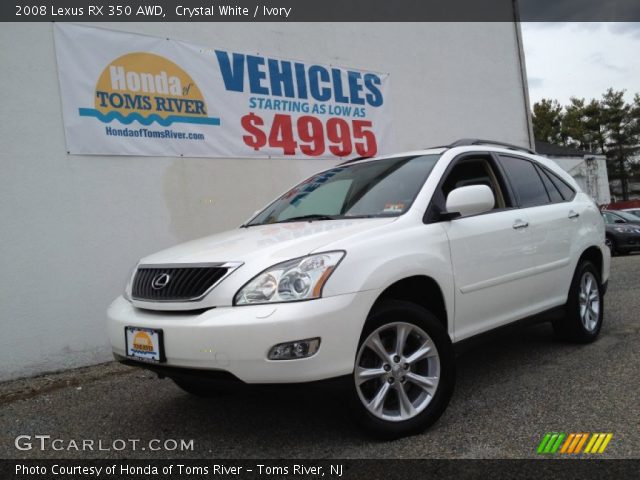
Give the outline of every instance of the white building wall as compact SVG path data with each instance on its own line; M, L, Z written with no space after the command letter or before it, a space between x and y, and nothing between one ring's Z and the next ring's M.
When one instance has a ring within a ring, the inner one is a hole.
M3 24L0 33L0 105L0 169L0 380L110 360L104 329L105 309L121 291L131 268L140 257L176 243L235 227L263 204L295 182L332 164L326 161L80 156L66 154L51 24ZM515 25L507 23L419 24L302 24L124 23L99 26L184 40L209 46L347 66L391 73L391 97L399 151L441 144L463 137L493 138L521 145L530 145L527 105Z
M606 157L599 155L594 156L580 157L549 157L574 178L583 191L587 192L599 205L606 205L610 203L611 199L607 168L606 161Z

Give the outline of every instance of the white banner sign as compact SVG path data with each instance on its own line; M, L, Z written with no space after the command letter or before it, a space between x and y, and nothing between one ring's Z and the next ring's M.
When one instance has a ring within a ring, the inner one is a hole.
M247 158L251 157L322 158L369 156L394 151L394 139L389 102L389 75L361 70L198 46L173 40L55 22L55 42L63 107L67 150L73 154L86 154Z

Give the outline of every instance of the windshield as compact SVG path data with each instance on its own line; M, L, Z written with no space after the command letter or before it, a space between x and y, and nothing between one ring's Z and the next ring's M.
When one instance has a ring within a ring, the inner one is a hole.
M301 220L329 220L347 218L398 216L407 211L439 158L440 154L392 158L361 163L345 164L315 175L292 189L274 202L250 221L246 226Z

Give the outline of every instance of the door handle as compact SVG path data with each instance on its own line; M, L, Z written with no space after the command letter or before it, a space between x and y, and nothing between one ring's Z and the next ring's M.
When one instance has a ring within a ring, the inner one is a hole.
M579 213L573 210L570 210L568 216L569 219L574 219L579 217Z
M527 228L529 225L529 223L525 221L519 219L514 222L513 227L515 229L520 229Z

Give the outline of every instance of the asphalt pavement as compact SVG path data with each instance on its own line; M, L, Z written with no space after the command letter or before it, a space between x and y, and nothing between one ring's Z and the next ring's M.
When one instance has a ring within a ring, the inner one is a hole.
M589 345L570 345L557 340L548 324L529 327L476 346L458 358L456 392L446 412L434 426L423 434L390 442L374 441L362 435L352 420L338 389L307 387L243 391L208 399L192 398L167 379L161 381L153 374L112 363L46 376L0 384L0 458L214 458L512 458L535 457L538 444L546 432L611 432L613 437L601 458L640 458L640 255L613 258L603 329L598 341ZM94 440L93 450L79 451L83 440ZM49 435L44 441L48 449L41 452L36 435ZM27 434L19 442L22 448L33 447L29 450L16 449L15 438ZM168 449L155 450L169 438ZM180 451L180 441L185 440L186 451Z

